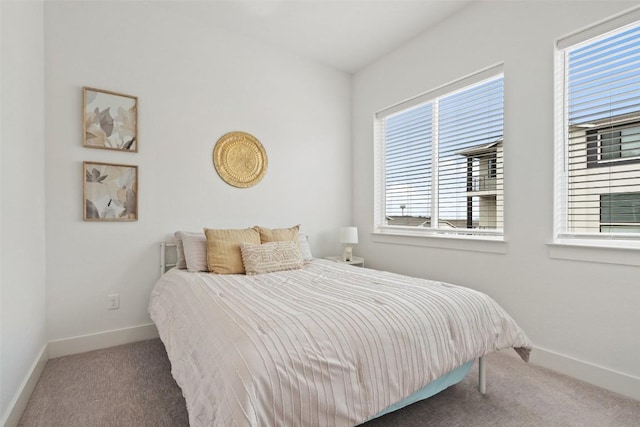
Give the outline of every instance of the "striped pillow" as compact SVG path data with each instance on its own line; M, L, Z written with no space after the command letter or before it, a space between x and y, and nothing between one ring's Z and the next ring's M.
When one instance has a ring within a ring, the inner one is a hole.
M181 269L185 269L187 268L183 242L183 237L185 234L196 235L203 234L201 233L180 231L176 231L174 234L174 241L176 245L177 261L176 268Z
M299 233L298 238L300 251L302 256L305 261L311 261L313 258L309 243L309 239L307 235L302 233Z
M202 233L179 232L184 252L186 268L189 272L208 271L207 262L207 242L204 234Z
M260 237L261 243L265 243L279 241L297 241L299 236L299 231L300 225L296 225L296 226L288 228L277 229L273 229L257 226L252 227L260 233Z
M180 232L175 232L174 234L175 238L174 241L176 245L177 260L176 264L176 268L181 269L186 269L186 261L184 253L184 249L182 241L182 238L179 236Z
M244 267L247 275L251 275L288 270L299 269L304 265L304 261L300 252L298 242L294 241L279 241L260 244L255 244L243 242L240 246Z
M245 270L243 264L240 248L240 244L244 242L260 244L260 235L254 228L240 229L205 229L207 253L206 258L208 267L208 271L219 274L244 274Z

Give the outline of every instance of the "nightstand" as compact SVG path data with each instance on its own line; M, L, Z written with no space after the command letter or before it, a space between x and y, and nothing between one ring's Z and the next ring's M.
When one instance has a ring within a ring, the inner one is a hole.
M343 261L343 257L341 256L331 256L324 258L326 259L341 263L347 264L359 267L364 267L365 262L364 258L360 257L353 256L351 261Z

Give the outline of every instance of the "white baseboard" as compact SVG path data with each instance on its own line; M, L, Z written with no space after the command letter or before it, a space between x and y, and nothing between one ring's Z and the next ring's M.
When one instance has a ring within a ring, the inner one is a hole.
M4 427L13 427L17 426L32 393L49 358L48 349L48 344L45 344L42 349L39 355L34 362L28 374L19 388L14 398L10 403L6 412L0 424Z
M159 337L155 324L149 324L92 334L63 339L49 342L49 358L59 357L79 353L140 341Z
M606 389L619 393L640 401L640 378L609 369L604 367L556 353L552 351L536 347L531 354L531 363L544 367Z

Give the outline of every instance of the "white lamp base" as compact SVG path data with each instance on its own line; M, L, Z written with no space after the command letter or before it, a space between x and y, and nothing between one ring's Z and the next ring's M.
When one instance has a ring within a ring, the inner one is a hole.
M346 245L345 245L343 253L343 261L348 262L352 261L353 255L353 250L352 246Z

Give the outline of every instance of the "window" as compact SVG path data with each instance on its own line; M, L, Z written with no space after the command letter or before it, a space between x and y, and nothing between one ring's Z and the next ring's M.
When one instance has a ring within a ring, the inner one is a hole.
M640 218L638 213L640 200L640 66L640 23L628 20L614 28L611 22L602 23L604 29L599 35L596 27L558 42L557 61L556 98L558 102L556 176L556 239L569 238L618 241L623 239L640 241Z
M606 194L600 196L600 227L602 232L617 233L633 232L640 233L640 192L628 193Z
M489 159L488 161L489 169L488 177L491 178L496 178L497 176L497 159L496 155L492 155Z
M501 236L503 228L503 85L502 66L497 66L389 108L376 114L376 230L389 233L447 234Z
M608 126L603 128L590 130L586 131L587 139L587 167L609 166L611 161L632 161L636 162L640 161L640 123L636 122L631 124L625 125Z

